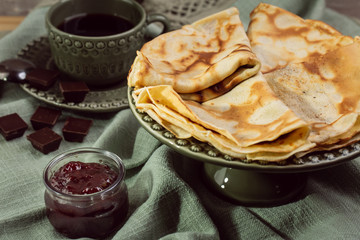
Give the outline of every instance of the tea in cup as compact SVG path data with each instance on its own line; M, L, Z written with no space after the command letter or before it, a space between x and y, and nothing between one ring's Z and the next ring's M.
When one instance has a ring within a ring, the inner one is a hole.
M160 14L147 14L142 6L135 1L129 0L108 0L104 1L94 0L68 0L56 3L49 10L46 16L46 25L48 32L49 42L54 62L58 69L72 79L85 82L88 86L102 87L124 81L136 56L136 51L140 49L145 42L147 32L149 24L156 22L160 22L163 26L162 33L167 31L170 26L168 19L164 16Z

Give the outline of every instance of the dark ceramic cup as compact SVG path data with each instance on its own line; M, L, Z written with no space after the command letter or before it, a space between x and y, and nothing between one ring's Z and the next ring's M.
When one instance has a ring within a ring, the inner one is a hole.
M150 23L159 22L163 25L163 29L161 33L166 32L169 28L169 22L167 18L160 14L147 14L142 6L135 1L129 0L68 0L58 2L51 7L46 16L46 23L51 51L55 63L59 70L74 80L78 80L83 81L90 86L101 87L117 83L126 79L129 70L136 55L136 51L140 49L145 42L147 36L148 26ZM72 34L58 28L65 20L82 14L94 15L98 16L103 15L119 16L129 21L134 26L126 31L104 36L88 36L77 34Z

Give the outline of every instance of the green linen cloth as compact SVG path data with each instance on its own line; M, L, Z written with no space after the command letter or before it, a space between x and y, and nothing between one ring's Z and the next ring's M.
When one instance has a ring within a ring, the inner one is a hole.
M53 130L60 134L66 117L71 116L93 119L94 123L83 143L70 143L63 140L58 150L45 155L34 149L25 136L33 131L30 127L22 138L6 141L0 136L0 239L16 240L21 239L65 239L54 230L46 217L43 197L44 189L42 174L44 168L52 157L68 149L89 146L99 147L117 153L123 160L127 170L126 182L129 190L130 209L127 220L123 227L108 239L360 239L360 160L356 159L335 167L308 173L308 184L298 200L279 206L267 207L246 207L231 203L216 195L205 186L200 176L202 163L185 157L159 142L143 129L128 108L117 113L97 114L87 114L63 110L62 115ZM276 0L268 2L287 9L303 17L324 20L345 34L353 36L360 34L360 27L352 20L327 8L323 0L313 1L284 1ZM0 60L12 57L29 42L45 34L44 16L48 8L43 6L32 11L21 25L11 33L0 39ZM16 112L30 125L30 118L37 106L45 104L27 94L15 84L7 83L0 83L0 116ZM250 12L260 1L239 0L234 5L239 8L244 25L248 25Z

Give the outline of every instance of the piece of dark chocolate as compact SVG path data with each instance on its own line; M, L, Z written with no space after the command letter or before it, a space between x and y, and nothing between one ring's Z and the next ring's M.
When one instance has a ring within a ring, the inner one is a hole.
M85 98L86 94L90 91L86 83L85 82L77 81L60 81L59 83L59 87L62 94L65 100L65 101L70 102L78 103L83 101Z
M6 81L13 82L24 83L26 78L26 74L30 71L36 68L35 64L28 60L19 58L15 58L13 59L8 59L0 62L0 75L3 74L2 78Z
M44 127L48 127L51 128L54 126L58 119L61 114L61 111L56 109L49 108L41 106L39 106L36 110L32 116L30 120L32 125L35 130L38 130Z
M87 135L90 128L92 124L92 120L83 119L71 117L68 117L66 121L62 130L64 138L66 141L75 142L82 142L85 136Z
M7 141L8 141L15 138L21 137L28 128L28 126L26 122L16 113L11 114L0 117L0 132Z
M58 149L60 144L62 140L62 137L49 128L45 127L27 136L27 138L31 143L34 148L45 154L47 154Z
M51 70L45 69L37 68L27 73L26 80L29 82L30 86L34 87L40 90L48 90L56 81L60 73L58 70Z

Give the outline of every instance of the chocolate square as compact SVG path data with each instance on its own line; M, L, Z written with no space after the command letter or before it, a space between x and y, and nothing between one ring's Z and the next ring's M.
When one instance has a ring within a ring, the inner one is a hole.
M86 83L85 82L77 81L60 81L59 83L59 87L61 92L64 97L65 101L70 102L78 103L83 101L85 98L86 94L90 91Z
M47 154L58 149L60 144L62 140L62 137L49 128L45 127L27 136L27 138L31 143L34 148L45 154Z
M32 87L34 87L40 90L46 90L50 88L55 82L60 74L61 73L57 70L52 70L37 68L27 73L26 79Z
M32 116L30 120L32 125L35 130L42 129L40 128L47 127L51 128L54 126L58 119L61 114L61 111L56 109L49 108L41 106L39 106L36 110Z
M90 128L92 124L92 120L83 119L71 117L68 117L66 121L62 130L64 138L66 141L75 142L82 142L84 138L88 133L89 129Z
M7 141L16 138L21 137L28 128L28 126L22 118L16 113L13 113L8 115L0 117L0 132L4 137Z
M23 83L26 78L26 73L32 70L36 67L31 61L25 59L19 58L11 58L13 59L8 59L0 62L0 68L4 73L8 73L7 77L3 76L8 80L6 81Z

